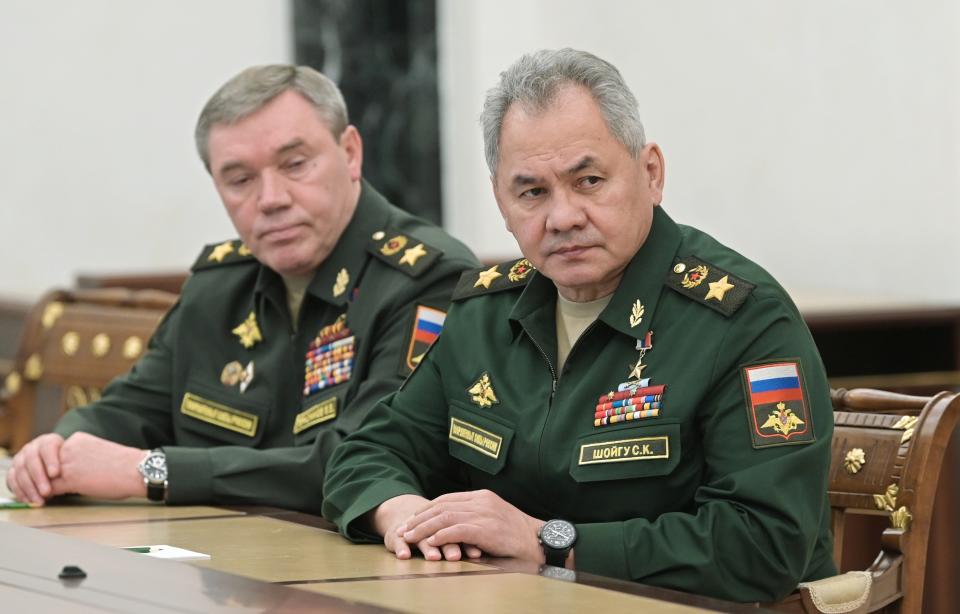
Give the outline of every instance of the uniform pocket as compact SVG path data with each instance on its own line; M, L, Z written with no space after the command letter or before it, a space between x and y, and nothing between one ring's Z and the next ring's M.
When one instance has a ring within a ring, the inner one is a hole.
M449 408L448 449L450 455L474 467L492 475L499 473L505 465L510 444L514 435L513 428L466 408L454 401Z
M326 388L315 394L305 398L302 405L302 411L296 415L292 428L295 446L311 445L320 431L319 426L326 424L334 420L339 415L343 408L347 391L349 386L349 381Z
M574 480L581 483L614 480L663 476L673 471L679 463L681 448L679 423L657 423L608 431L601 430L578 439L572 453L569 472Z
M201 436L202 440L196 443L210 442L255 447L263 437L263 433L270 409L268 404L258 401L254 397L242 398L240 394L194 381L188 381L175 421L177 430L182 429L191 435L182 438L178 432L178 443L190 444L197 441L195 435Z

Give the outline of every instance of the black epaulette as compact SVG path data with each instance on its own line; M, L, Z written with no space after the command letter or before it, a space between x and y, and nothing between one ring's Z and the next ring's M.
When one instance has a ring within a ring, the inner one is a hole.
M717 311L727 317L732 316L742 305L756 286L753 284L708 263L694 256L686 256L676 260L671 271L668 275L665 285L685 296Z
M197 260L191 267L191 271L195 271L227 265L257 261L251 251L239 240L235 239L205 246Z
M531 273L536 270L533 266L525 257L489 267L482 267L466 271L461 276L452 296L453 301L525 286Z
M383 231L375 233L373 239L368 243L367 251L375 257L387 264L400 270L411 277L416 278L426 271L443 255L443 251L433 247L407 234L389 228Z

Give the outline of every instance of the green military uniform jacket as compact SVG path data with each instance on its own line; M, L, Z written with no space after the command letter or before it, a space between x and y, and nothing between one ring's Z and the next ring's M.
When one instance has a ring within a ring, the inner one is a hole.
M609 304L573 346L561 373L556 366L555 286L523 260L463 274L441 337L401 390L382 402L332 456L326 478L323 512L352 540L374 539L356 521L385 500L406 493L432 498L451 491L489 489L528 514L541 519L561 518L576 523L579 537L574 549L576 569L740 601L774 600L793 590L798 582L834 574L826 492L833 425L827 378L812 338L789 296L763 269L698 230L676 224L657 207L650 236L632 260ZM623 387L631 407L615 406Z
M296 329L292 326L283 278L258 262L238 240L206 247L184 286L180 299L159 327L143 357L129 373L113 381L99 401L67 413L55 428L63 437L80 430L130 446L165 449L169 472L168 503L263 504L319 512L323 471L331 452L380 398L396 389L429 345L431 333L441 321L460 273L478 264L469 250L442 230L391 205L365 182L355 214L330 256L320 265L306 291ZM338 340L336 352L314 345L310 365L306 361L313 340L332 333Z

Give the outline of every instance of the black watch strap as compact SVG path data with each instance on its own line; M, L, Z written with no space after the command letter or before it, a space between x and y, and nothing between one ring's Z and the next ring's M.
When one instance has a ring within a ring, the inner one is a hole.
M564 567L568 555L570 550L569 548L561 550L557 550L549 547L544 547L545 560L546 564L556 567Z
M146 486L147 490L147 496L148 500L161 502L165 500L166 490L166 482L159 484L155 484L147 482Z

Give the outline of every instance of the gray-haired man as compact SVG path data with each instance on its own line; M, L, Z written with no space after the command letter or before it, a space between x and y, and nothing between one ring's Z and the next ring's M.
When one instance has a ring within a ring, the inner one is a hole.
M197 149L240 237L207 246L196 261L179 301L159 327L146 354L130 372L112 383L99 401L66 414L53 432L31 441L16 456L6 482L19 499L36 503L66 492L113 498L144 495L171 503L258 503L317 512L322 502L321 484L327 459L343 437L355 428L379 398L395 389L413 369L439 333L452 290L461 272L477 263L470 251L437 227L397 209L361 179L362 142L334 83L307 67L264 66L247 69L222 86L205 106L196 128Z

